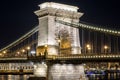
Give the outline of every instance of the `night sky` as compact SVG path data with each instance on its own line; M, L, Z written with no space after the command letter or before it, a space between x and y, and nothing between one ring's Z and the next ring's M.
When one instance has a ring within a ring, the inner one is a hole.
M33 28L38 24L37 16L33 12L39 9L38 5L44 2L48 1L53 2L57 2L72 5L77 6L81 9L78 10L84 13L84 14L80 21L82 21L98 25L107 26L111 28L118 29L120 30L120 6L118 0L0 0L0 48L4 47L5 46L14 41L27 32Z

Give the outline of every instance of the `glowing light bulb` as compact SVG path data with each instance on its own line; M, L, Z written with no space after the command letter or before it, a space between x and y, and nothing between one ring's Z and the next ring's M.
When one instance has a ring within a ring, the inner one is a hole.
M90 46L89 48L88 46L88 50L91 50Z
M108 45L107 47L105 44L104 49L108 49Z
M90 46L88 43L86 47L89 48Z
M3 53L6 53L6 51L3 51Z
M30 50L30 47L28 45L27 50Z
M20 54L20 52L17 52L17 54Z
M59 44L61 41L59 38L58 40Z
M22 51L23 52L25 52L24 48Z
M49 46L47 45L46 43L45 47Z

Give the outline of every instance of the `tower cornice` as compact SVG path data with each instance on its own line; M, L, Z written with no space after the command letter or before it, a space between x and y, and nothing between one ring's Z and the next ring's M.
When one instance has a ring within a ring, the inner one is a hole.
M70 18L75 19L79 19L83 14L83 13L71 11L62 9L57 9L48 7L40 10L35 11L35 14L39 17L41 17L47 15L55 16L60 17Z

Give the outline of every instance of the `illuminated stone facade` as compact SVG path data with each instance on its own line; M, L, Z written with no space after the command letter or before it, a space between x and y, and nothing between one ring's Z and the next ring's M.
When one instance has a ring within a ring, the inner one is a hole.
M56 20L60 20L69 22L73 23L71 22L79 22L79 18L84 14L82 13L77 12L78 8L78 7L62 4L50 2L47 2L40 5L40 10L39 10L34 13L38 16L39 22L39 29L38 40L38 44L37 55L40 56L38 55L43 55L45 50L44 48L46 44L47 46L48 55L52 55L65 54L79 54L81 53L81 49L79 36L79 30L76 28L72 28L74 27L64 25L56 22Z
M81 64L77 65L71 64L55 64L51 66L49 72L48 71L49 77L48 75L48 80L86 80L86 77L84 71L84 66Z
M45 55L45 54L47 50L47 55L58 55L75 54L81 54L81 49L79 35L79 29L70 26L73 26L71 25L68 26L57 22L56 20L66 21L72 23L77 22L75 23L79 23L79 18L84 14L82 13L77 12L78 8L78 7L62 4L50 2L47 2L40 5L40 10L39 10L34 13L38 16L39 22L39 26L38 43L37 52L37 56ZM43 64L39 64L34 66L34 75L38 77L43 77L47 76L48 78L48 80L76 80L80 79L85 80L82 78L85 78L84 67L84 66L80 64L76 65L72 64L60 64L54 63L51 65L50 66L48 61L46 67L43 67Z

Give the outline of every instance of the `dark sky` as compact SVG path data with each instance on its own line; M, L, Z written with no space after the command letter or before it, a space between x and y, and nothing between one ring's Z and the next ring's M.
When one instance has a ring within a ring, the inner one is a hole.
M7 45L8 44L12 42L30 30L38 24L37 16L33 12L39 9L38 5L44 2L48 1L53 2L57 2L72 5L77 6L81 9L78 10L84 13L84 14L80 21L82 21L94 24L100 25L107 26L111 28L119 29L120 31L119 25L120 27L120 6L118 0L0 0L0 48Z

